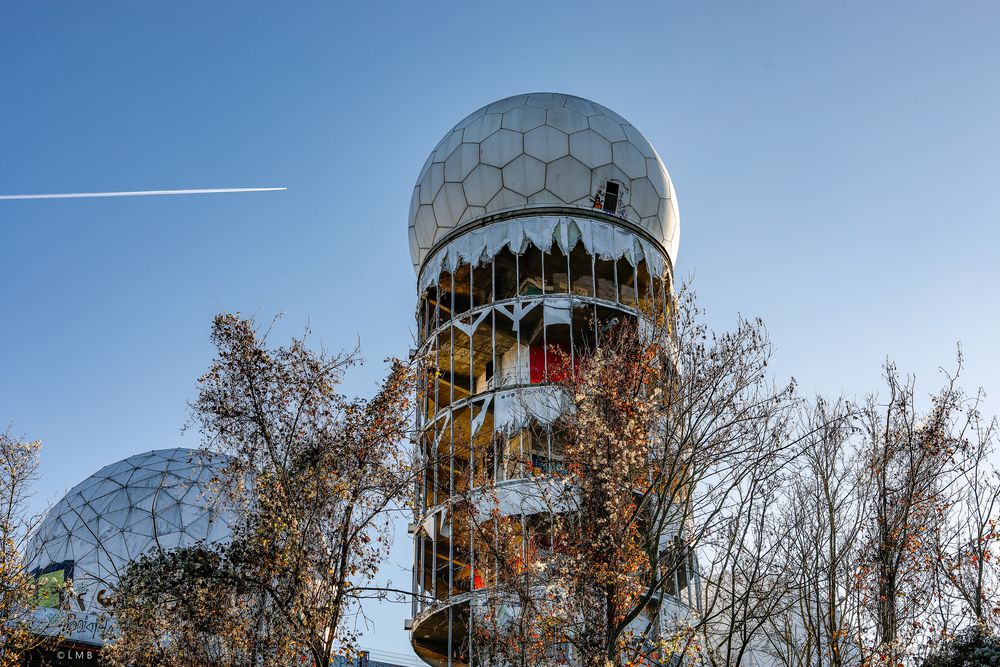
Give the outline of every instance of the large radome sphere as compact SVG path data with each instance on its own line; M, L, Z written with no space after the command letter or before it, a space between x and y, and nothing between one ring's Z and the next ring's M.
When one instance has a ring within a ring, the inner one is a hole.
M633 125L608 108L580 97L556 93L532 93L505 98L478 109L451 129L433 150L422 169L412 195L409 216L409 241L413 263L417 271L433 246L455 229L496 213L557 206L593 208L593 195L610 179L625 185L626 192L617 215L645 230L664 247L673 263L679 242L679 215L676 196L667 170L654 148Z
M167 549L192 545L200 541L211 543L227 540L230 535L231 516L211 500L210 483L222 468L223 462L197 450L178 448L152 451L132 456L103 468L75 486L51 509L32 538L28 553L32 569L42 571L65 564L67 578L71 579L88 612L96 609L110 586L117 582L130 562L157 546Z

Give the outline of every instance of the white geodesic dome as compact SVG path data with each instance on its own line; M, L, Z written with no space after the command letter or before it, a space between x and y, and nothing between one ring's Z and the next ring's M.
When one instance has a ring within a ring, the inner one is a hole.
M67 603L71 610L92 612L101 608L103 597L124 572L129 562L157 546L166 549L192 545L198 542L214 543L227 540L231 533L231 516L211 496L210 485L223 466L223 460L193 449L175 448L137 454L103 468L74 487L51 509L31 539L28 555L31 567L37 574L55 566L64 569L78 598Z
M625 119L603 106L579 97L556 93L532 93L505 98L478 109L451 129L433 150L420 173L412 195L409 216L409 240L413 264L418 271L431 249L453 230L496 213L557 206L593 209L593 198L610 179L623 185L624 193L613 213L641 228L662 245L674 263L679 242L679 214L675 190L663 162L645 137Z

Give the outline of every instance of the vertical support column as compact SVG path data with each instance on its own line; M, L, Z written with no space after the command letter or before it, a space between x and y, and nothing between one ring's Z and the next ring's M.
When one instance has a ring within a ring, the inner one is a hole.
M451 285L451 299L449 332L450 338L449 361L449 410L451 418L449 420L449 480L448 495L449 511L447 512L449 524L448 588L446 599L448 605L448 667L452 667L454 650L453 645L453 611L451 601L454 589L454 513L451 509L451 503L455 495L455 473L454 469L455 457L454 405L455 399L455 340L453 323L455 316L455 266L450 273Z

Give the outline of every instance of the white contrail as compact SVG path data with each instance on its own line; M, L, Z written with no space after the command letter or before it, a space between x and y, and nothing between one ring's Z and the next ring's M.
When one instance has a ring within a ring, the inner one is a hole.
M0 200L64 199L79 198L125 197L138 196L176 195L199 194L282 191L287 190L287 187L268 187L266 188L229 188L207 189L161 190L137 191L109 192L74 193L34 194L0 195Z

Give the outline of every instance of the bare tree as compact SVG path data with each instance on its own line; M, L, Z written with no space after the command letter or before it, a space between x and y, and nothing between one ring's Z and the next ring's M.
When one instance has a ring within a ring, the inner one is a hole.
M293 659L324 667L338 654L355 651L359 634L351 622L360 612L360 599L389 593L370 584L387 555L391 540L389 512L404 496L413 478L405 440L409 423L412 386L410 368L397 360L372 400L349 399L337 391L345 371L360 361L356 353L330 356L310 349L304 336L285 347L269 348L253 321L225 313L216 317L211 334L218 356L200 380L201 390L191 409L209 450L226 455L228 463L219 485L239 516L231 542L220 549L193 549L175 558L166 553L141 568L147 575L141 585L120 587L115 605L123 611L153 602L166 623L191 631L183 639L200 640L214 605L223 621L216 629L230 633L211 650L255 664L286 664ZM164 664L141 650L144 644L181 641L175 629L164 638L161 624L144 624L140 615L121 614L137 622L121 624L117 664ZM185 606L192 595L208 608Z
M736 488L733 507L726 511L727 518L713 534L705 535L698 548L699 576L702 582L699 612L703 647L702 660L707 665L745 665L751 658L769 652L768 633L776 626L775 621L790 604L790 589L794 584L786 571L785 548L791 535L791 527L781 522L779 508L785 501L780 488L788 483L787 476L772 465L762 465Z
M918 408L913 378L902 378L892 363L885 366L886 395L883 400L872 396L860 409L859 421L864 440L862 453L868 509L862 533L864 547L860 561L859 591L864 618L858 630L858 645L864 648L866 663L897 665L907 659L919 645L926 629L925 612L933 602L934 580L933 536L949 502L948 480L963 449L967 416L962 415L963 394L956 384L956 376L948 376L942 389L932 396L930 408L924 413Z
M842 666L858 664L861 654L855 642L859 619L859 608L855 580L860 554L857 536L864 522L866 497L856 449L858 430L853 421L853 406L842 400L831 403L820 398L801 416L807 435L802 452L791 471L791 483L787 502L780 507L781 519L787 529L784 545L785 571L789 579L788 604L773 618L767 634L773 656L787 667Z
M934 632L946 638L961 629L955 624L968 623L980 626L986 632L1000 632L1000 475L990 461L996 453L997 420L984 418L979 409L982 399L982 392L965 402L965 432L960 436L964 441L962 462L950 483L952 490L946 510L946 520L935 523L933 547L939 580L936 587L938 612Z
M33 631L32 617L36 604L36 581L27 568L28 540L32 531L41 519L41 515L33 513L30 506L33 484L38 478L39 453L42 443L13 435L9 429L0 433L0 629L0 667L11 667L22 664L26 654L41 645L47 638Z
M902 378L892 364L885 365L885 394L870 396L860 405L819 401L804 421L812 423L805 448L793 468L796 479L783 521L789 526L786 569L794 583L788 593L792 602L768 632L773 654L782 664L798 667L828 665L915 665L944 641L973 624L988 629L996 616L998 491L997 474L988 461L996 438L996 422L980 415L981 393L970 397L957 385L957 375L946 374L944 383L923 408L912 378Z
M284 648L282 633L267 633L268 609L262 597L242 582L239 571L234 568L223 548L196 545L168 551L156 551L142 556L128 565L117 587L113 601L113 609L119 632L102 652L103 661L113 665L187 665L193 667L208 667L227 664L238 665L274 664L278 657L293 658Z
M578 351L576 359L550 365L551 377L559 378L569 405L552 429L564 466L521 487L521 510L484 512L472 502L468 511L481 539L475 543L491 579L487 618L508 618L507 623L480 628L494 643L505 627L513 629L507 641L522 642L526 633L541 643L534 652L588 666L654 663L676 655L713 655L719 664L735 659L762 638L760 633L772 611L770 600L779 576L768 565L779 537L766 517L767 499L775 493L777 476L798 447L789 427L795 400L793 386L773 387L766 373L771 350L762 322L741 320L733 331L711 335L689 293L682 296L667 329L652 331L627 321L608 328L596 349ZM512 623L504 607L530 611L533 628ZM700 580L694 557L703 548L714 566ZM733 632L722 646L711 629L724 619Z

